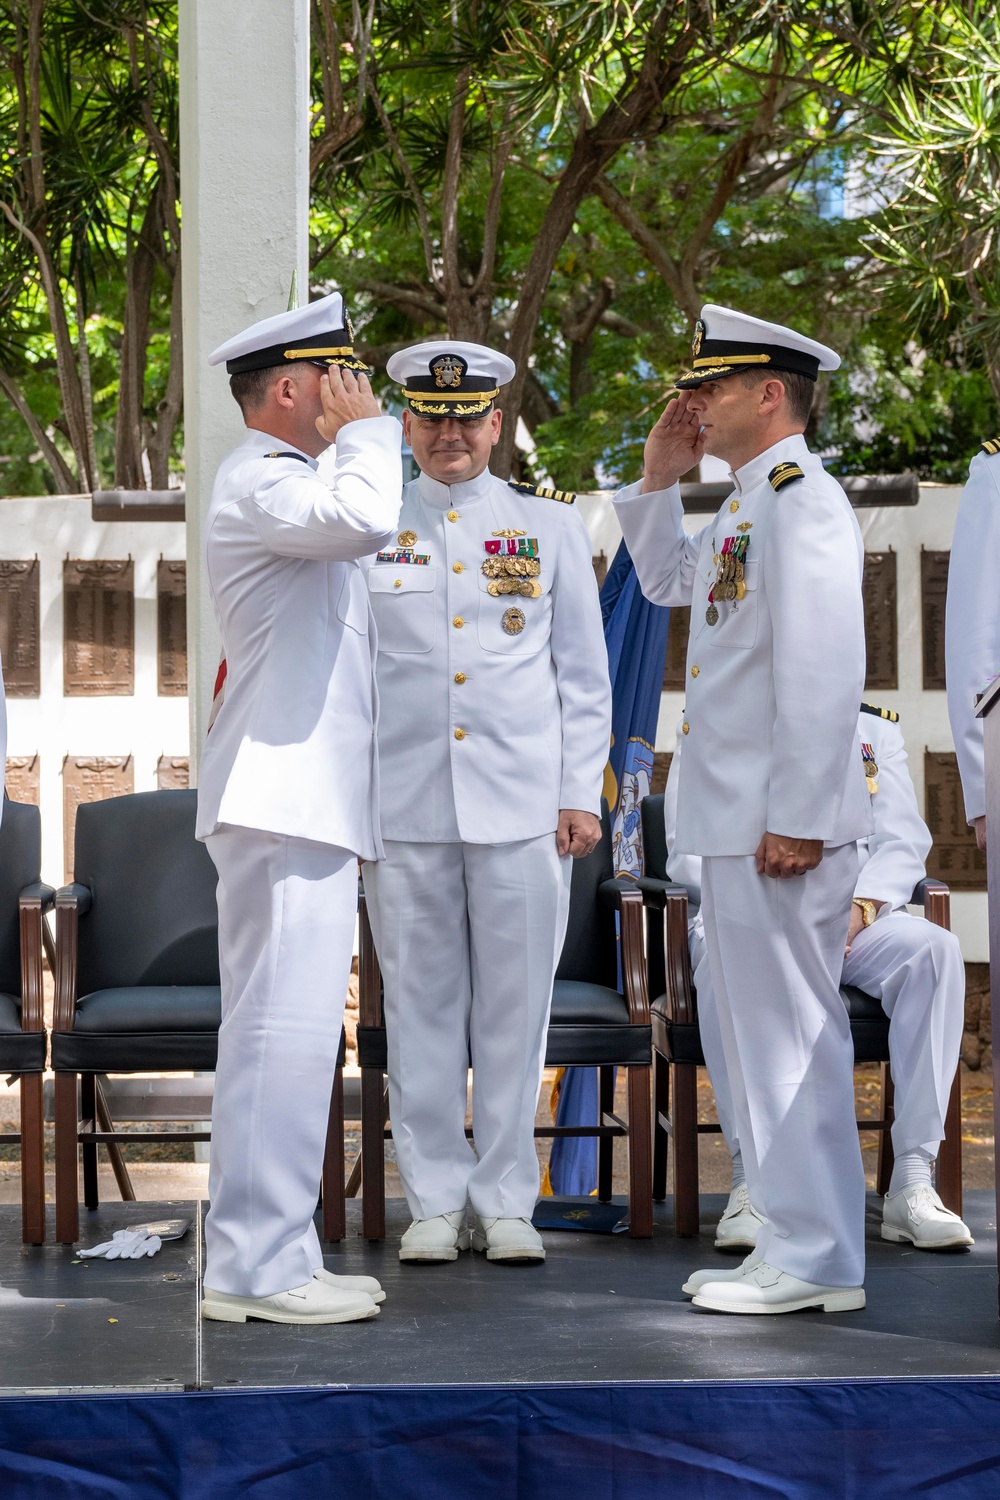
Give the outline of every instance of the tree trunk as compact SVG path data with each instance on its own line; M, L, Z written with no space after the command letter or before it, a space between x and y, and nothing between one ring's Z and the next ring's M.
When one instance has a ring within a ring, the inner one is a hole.
M141 489L146 486L142 462L144 389L150 307L158 258L155 247L162 247L162 222L158 187L148 205L138 235L130 239L125 264L125 298L120 366L119 396L116 417L114 478L117 486L128 489Z
M182 319L180 255L176 255L174 263L173 287L171 300L169 373L165 394L157 406L156 428L149 431L147 438L147 449L150 467L152 489L165 489L169 487L169 462L173 437L182 410L183 392Z
M0 388L23 420L52 473L57 493L72 494L81 492L81 487L53 441L48 436L14 379L4 371L0 369Z

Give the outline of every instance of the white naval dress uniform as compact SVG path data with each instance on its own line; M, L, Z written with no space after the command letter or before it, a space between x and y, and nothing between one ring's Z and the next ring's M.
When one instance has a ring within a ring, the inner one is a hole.
M357 561L394 535L401 495L400 426L393 417L356 420L340 430L332 486L317 478L315 460L254 429L220 466L206 523L208 576L228 664L225 696L201 762L197 829L217 866L222 1004L214 1103L205 1281L215 1291L259 1298L305 1284L323 1262L313 1220L318 1194L332 1086L351 959L357 898L357 858L378 859L375 645L364 578Z
M571 505L518 492L488 472L450 487L422 475L405 487L399 529L410 552L389 550L386 560L364 560L378 632L379 743L385 859L363 871L384 984L391 1121L402 1183L414 1219L427 1219L471 1206L483 1218L530 1218L538 1193L538 1166L533 1136L553 978L565 935L572 860L558 855L554 836L561 808L598 813L610 737L610 689L600 610L587 530ZM505 529L538 542L540 596L491 595L481 566ZM473 1068L473 1151L464 1134L469 1060ZM503 629L510 610L523 614L523 628Z
M854 1119L852 1042L838 985L857 870L856 841L871 832L871 808L854 734L866 668L861 587L864 548L845 494L798 435L779 442L734 473L736 492L698 537L686 537L679 489L642 495L639 483L620 492L614 503L645 596L660 605L692 605L684 750L680 773L676 847L702 859L702 911L738 1130L752 1202L770 1221L758 1240L757 1259L812 1284L852 1287L863 1281L864 1175ZM788 881L757 875L754 854L764 833L823 840L825 856L816 870ZM718 623L705 619L719 555L747 535L744 600L718 602ZM767 475L781 462L800 466L805 476L776 493Z
M962 783L967 818L970 823L986 812L983 737L983 722L975 716L975 700L1000 670L1000 590L997 586L995 560L1000 550L1000 447L997 453L980 452L972 461L956 520L949 563L945 641L948 710Z
M877 791L872 797L874 833L857 844L859 872L854 895L882 903L876 921L856 936L843 962L842 981L880 999L890 1022L889 1047L895 1094L893 1145L897 1155L922 1147L933 1159L944 1136L946 1110L959 1057L964 1018L964 968L960 945L954 934L906 910L912 891L925 874L924 863L933 841L919 811L899 725L863 712L858 719L858 742L870 745L878 768ZM739 1147L721 1035L708 966L701 912L694 910L689 920L689 940L702 1043L722 1129L732 1155ZM664 800L670 878L688 887L695 905L700 899L700 860L675 852L675 822L679 758L674 757Z

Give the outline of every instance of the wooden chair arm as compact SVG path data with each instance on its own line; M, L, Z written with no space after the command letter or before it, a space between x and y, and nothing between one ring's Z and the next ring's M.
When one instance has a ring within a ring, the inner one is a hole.
M669 892L665 901L663 939L668 1020L681 1024L697 1024L696 1003L692 985L688 931L688 895L686 889L678 886Z
M90 908L92 896L89 887L73 884L60 889L55 896L56 930L55 991L53 1021L53 1032L73 1031L77 994L78 940L79 918Z
M366 1028L377 1028L383 1025L381 994L381 975L367 908L365 893L362 887L359 891L359 1024Z
M36 884L23 888L19 897L20 947L21 961L21 1022L23 1031L36 1033L44 1031L44 998L42 956L43 952L44 920L43 914L53 903L55 894L51 887Z
M625 998L628 1008L630 1025L650 1025L650 1009L643 941L643 903L641 893L636 889L621 889L619 894L621 971Z
M950 931L950 888L946 883L926 877L919 882L913 892L912 903L922 905L926 919Z

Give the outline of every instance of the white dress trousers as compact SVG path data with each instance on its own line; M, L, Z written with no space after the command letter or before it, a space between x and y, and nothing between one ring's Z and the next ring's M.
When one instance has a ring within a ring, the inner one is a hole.
M853 1045L839 986L851 901L857 879L857 851L854 843L827 850L817 869L785 881L757 874L754 856L710 856L702 861L702 915L725 1067L731 1089L734 1129L741 1146L751 1200L768 1221L759 1237L755 1257L808 1283L856 1287L864 1281L864 1173L854 1116Z
M530 1217L538 1195L539 1172L533 1134L535 1109L540 1087L553 979L566 932L572 860L558 855L553 832L540 837L503 844L385 842L385 859L364 866L364 880L372 927L384 979L391 1122L401 1180L413 1218L425 1219L471 1206L481 1217ZM473 1150L465 1135L469 1057L473 1071Z
M351 964L357 904L357 855L336 846L240 826L223 825L205 841L217 869L222 1001L222 1018L215 1083L205 1283L215 1291L261 1298L303 1285L323 1262L313 1219L319 1194L330 1102Z

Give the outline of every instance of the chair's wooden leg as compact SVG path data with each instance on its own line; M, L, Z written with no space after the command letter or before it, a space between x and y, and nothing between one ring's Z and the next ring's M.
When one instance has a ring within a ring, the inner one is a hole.
M626 1081L628 1111L629 1233L631 1238L650 1238L653 1232L652 1187L652 1171L651 1068L647 1066L627 1066Z
M82 1146L83 1172L83 1193L85 1206L89 1210L95 1210L99 1205L98 1164L98 1150L96 1144L85 1139ZM95 1130L97 1126L96 1091L96 1080L94 1074L86 1073L81 1076L81 1113L84 1124Z
M613 1156L614 1136L598 1136L598 1200L604 1203L610 1202L613 1195ZM609 1066L603 1066L598 1069L599 1077L599 1112L598 1125L603 1124L604 1113L610 1113L614 1111L615 1069Z
M108 1154L122 1201L133 1202L137 1199L121 1146L116 1142L110 1142L107 1146ZM96 1080L96 1110L98 1123L102 1132L111 1133L115 1128L101 1080L98 1076Z
M79 1128L78 1097L78 1075L70 1073L56 1073L54 1083L56 1219L56 1238L59 1243L73 1245L79 1238L78 1132Z
M891 1134L891 1126L894 1119L894 1088L889 1063L881 1063L881 1115L886 1127L879 1134L876 1173L876 1191L884 1197L888 1192L894 1161L894 1153Z
M22 1239L25 1244L43 1244L45 1239L44 1139L43 1096L43 1076L39 1073L20 1075L21 1175Z
M693 1064L675 1064L671 1065L672 1077L672 1149L675 1234L679 1237L695 1237L699 1232L699 1205L697 1103L697 1067Z
M385 1153L384 1144L385 1102L383 1075L380 1069L364 1068L361 1075L362 1203L362 1230L365 1240L380 1241L385 1239Z
M324 1241L342 1241L346 1236L346 1220L344 1156L344 1105L343 1072L339 1066L335 1074L328 1123L326 1149L323 1168L322 1187L323 1211L322 1215L323 1237Z
M946 1207L961 1217L963 1208L961 1071L959 1066L954 1078L945 1121L945 1135L939 1150L936 1171L936 1184L938 1193Z
M667 1195L667 1181L669 1136L659 1117L669 1118L670 1101L669 1096L669 1065L666 1058L654 1050L653 1059L653 1148L652 1191L653 1199L658 1202L664 1201Z

